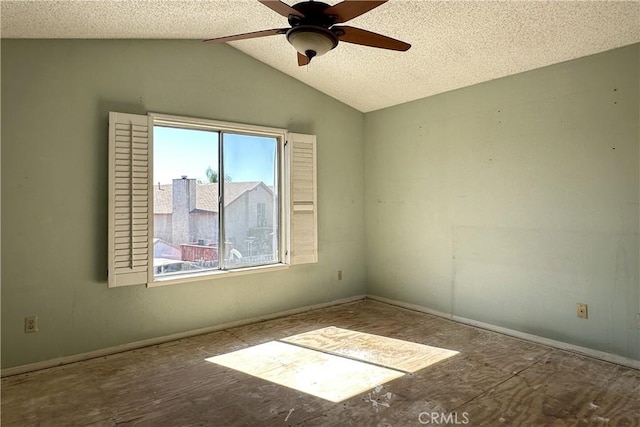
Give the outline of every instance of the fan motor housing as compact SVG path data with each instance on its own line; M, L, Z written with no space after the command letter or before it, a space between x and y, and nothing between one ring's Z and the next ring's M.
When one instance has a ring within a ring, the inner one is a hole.
M324 11L331 6L323 2L309 1L295 4L291 7L301 13L304 17L291 14L288 18L288 22L292 27L296 27L302 25L316 26L319 27L328 28L336 23L336 16L324 14Z

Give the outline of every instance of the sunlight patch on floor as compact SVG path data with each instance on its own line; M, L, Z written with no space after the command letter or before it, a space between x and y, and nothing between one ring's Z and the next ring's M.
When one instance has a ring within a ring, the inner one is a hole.
M262 379L334 402L338 402L368 390L378 385L404 375L405 373L385 368L276 341L272 341L237 351L205 359L208 361L246 373Z
M206 360L283 386L334 402L339 402L359 394L411 372L415 372L459 353L455 351L334 327L328 327L261 344L236 351L208 358Z
M397 339L334 327L328 327L282 339L282 341L333 354L347 357L406 372L414 372L455 355L457 351L440 348Z

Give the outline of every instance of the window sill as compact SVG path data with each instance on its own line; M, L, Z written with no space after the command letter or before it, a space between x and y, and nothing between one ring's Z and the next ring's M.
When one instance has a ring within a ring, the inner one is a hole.
M147 283L147 288L179 284L184 283L189 283L208 280L212 280L228 278L245 275L252 274L271 272L289 269L289 265L281 263L279 264L275 264L263 266L250 267L232 270L228 270L211 272L194 273L182 275L180 277L160 278L157 279L153 282Z

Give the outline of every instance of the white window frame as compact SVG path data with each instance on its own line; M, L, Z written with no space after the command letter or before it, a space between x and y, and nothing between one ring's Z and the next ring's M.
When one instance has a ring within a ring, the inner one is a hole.
M136 122L139 129L143 116L110 112L109 158L109 287L115 287L142 284L151 287L214 279L286 269L295 264L315 263L318 259L317 240L317 172L315 136L291 133L284 129L156 113L150 113L146 116L148 140L147 194L148 206L148 225L147 268L146 281L142 283L140 273L123 279L115 267L114 259L115 223L114 217L115 189L115 158L114 154L115 124L118 120L128 120ZM153 254L154 217L153 162L153 129L155 125L187 129L220 131L240 134L276 137L278 142L279 169L278 173L279 231L279 261L272 264L223 270L210 270L203 272L185 273L178 276L154 277ZM293 179L294 159L300 156L291 153L296 147L305 148L301 156L306 158L304 177L295 181L299 187L302 181L302 186L308 189L311 185L314 192L305 191L303 196L297 196L291 184ZM304 213L305 238L292 238L291 234L295 223L297 229L303 221L295 222ZM313 229L309 228L309 214L313 215ZM312 159L308 156L312 152ZM305 242L301 246L298 242Z

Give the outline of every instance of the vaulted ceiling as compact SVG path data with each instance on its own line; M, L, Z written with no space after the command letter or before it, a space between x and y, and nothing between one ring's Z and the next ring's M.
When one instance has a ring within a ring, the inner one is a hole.
M407 52L389 51L345 43L323 56L315 58L308 67L298 67L295 51L282 35L232 42L233 47L363 112L367 112L509 75L640 42L640 1L478 1L391 0L366 14L349 21L349 25L380 33L413 44ZM288 26L287 20L255 0L141 0L137 1L93 0L8 1L1 0L1 33L3 38L94 38L203 39ZM325 0L329 4L337 4L338 0ZM285 0L290 6L297 1Z

